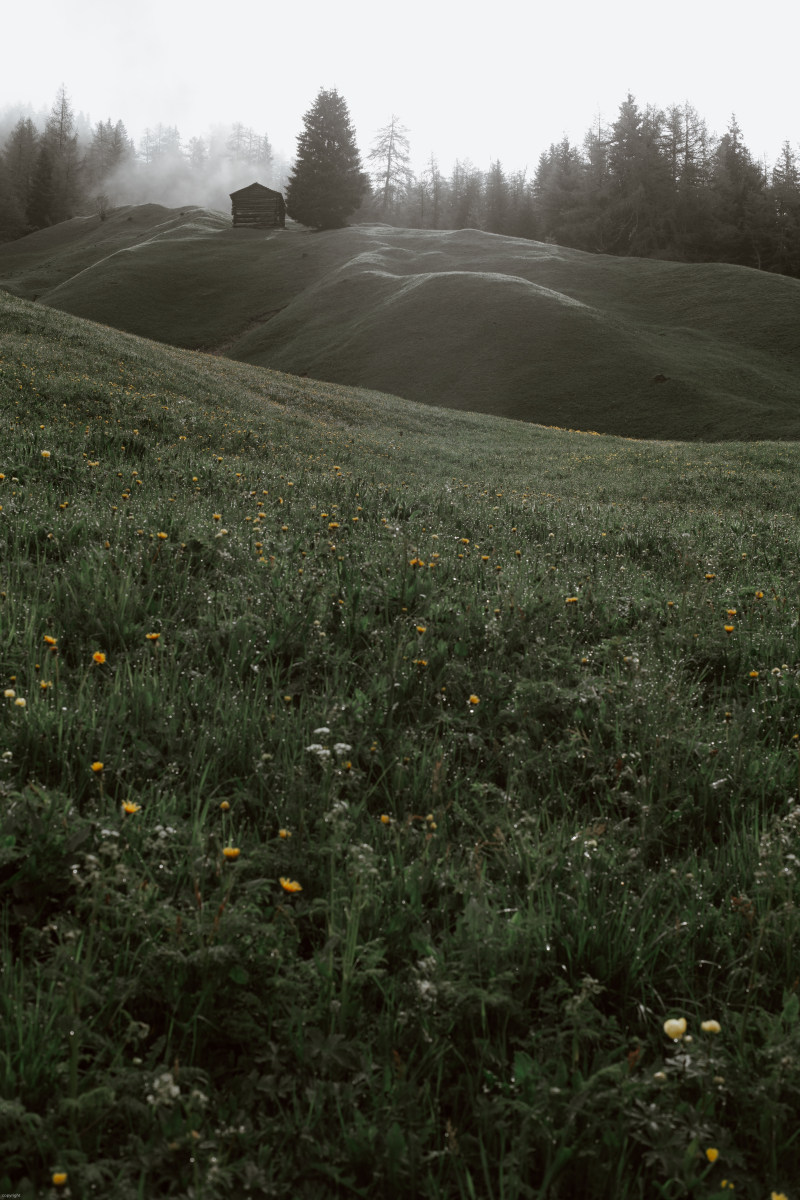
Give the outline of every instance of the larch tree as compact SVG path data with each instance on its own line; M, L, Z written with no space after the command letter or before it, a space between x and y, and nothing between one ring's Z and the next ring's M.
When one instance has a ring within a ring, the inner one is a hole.
M291 218L314 229L330 229L343 227L352 213L357 210L369 191L369 180L363 169L347 105L336 89L321 89L311 109L305 114L303 130L297 140L298 146L296 159L286 189L286 210Z
M407 128L401 124L396 116L392 115L390 123L378 131L367 160L374 165L371 172L374 185L377 207L385 219L406 196L414 175L410 167L410 146Z

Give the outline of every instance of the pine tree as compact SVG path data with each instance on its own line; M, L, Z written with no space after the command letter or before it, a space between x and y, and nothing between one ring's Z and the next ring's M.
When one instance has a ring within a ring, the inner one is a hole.
M346 103L336 90L321 89L312 107L304 116L304 130L298 137L297 157L286 189L286 209L291 218L316 229L343 228L347 218L358 208L369 189L368 179L362 169L360 157Z

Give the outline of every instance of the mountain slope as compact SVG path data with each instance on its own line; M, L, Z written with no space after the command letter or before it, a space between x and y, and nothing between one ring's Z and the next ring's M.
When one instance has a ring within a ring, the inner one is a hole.
M800 438L800 281L730 266L612 258L476 231L400 230L376 224L314 234L292 225L284 231L233 230L225 216L200 209L171 210L142 206L116 211L103 225L94 217L66 223L0 249L0 287L68 312L179 346L206 350L281 371L390 392L424 402L549 424L648 438L707 439Z

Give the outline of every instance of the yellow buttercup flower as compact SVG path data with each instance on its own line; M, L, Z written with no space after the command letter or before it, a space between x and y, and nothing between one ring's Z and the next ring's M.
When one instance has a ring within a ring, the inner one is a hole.
M51 1178L51 1181L54 1186L59 1187L63 1186L66 1184L68 1176L66 1172L54 1172Z
M102 772L104 768L104 763L101 761L94 761L91 765L91 770L96 773Z
M224 857L229 860L234 860L240 856L240 849L232 846L228 846L223 848L222 852Z
M303 890L299 882L291 880L286 877L280 877L279 880L280 885L285 892L290 893L295 893Z
M480 698L474 693L469 696L468 703L472 705L476 705L480 702Z
M665 1021L663 1026L665 1034L674 1040L681 1038L686 1033L687 1023L685 1018L669 1019Z
M711 1163L716 1162L719 1156L719 1150L715 1148L710 1148L705 1151L707 1160Z

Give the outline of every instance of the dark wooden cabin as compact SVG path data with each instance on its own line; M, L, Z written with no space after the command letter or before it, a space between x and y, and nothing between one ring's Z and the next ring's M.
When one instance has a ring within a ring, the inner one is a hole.
M231 194L233 227L268 228L285 227L285 204L281 193L255 182Z

